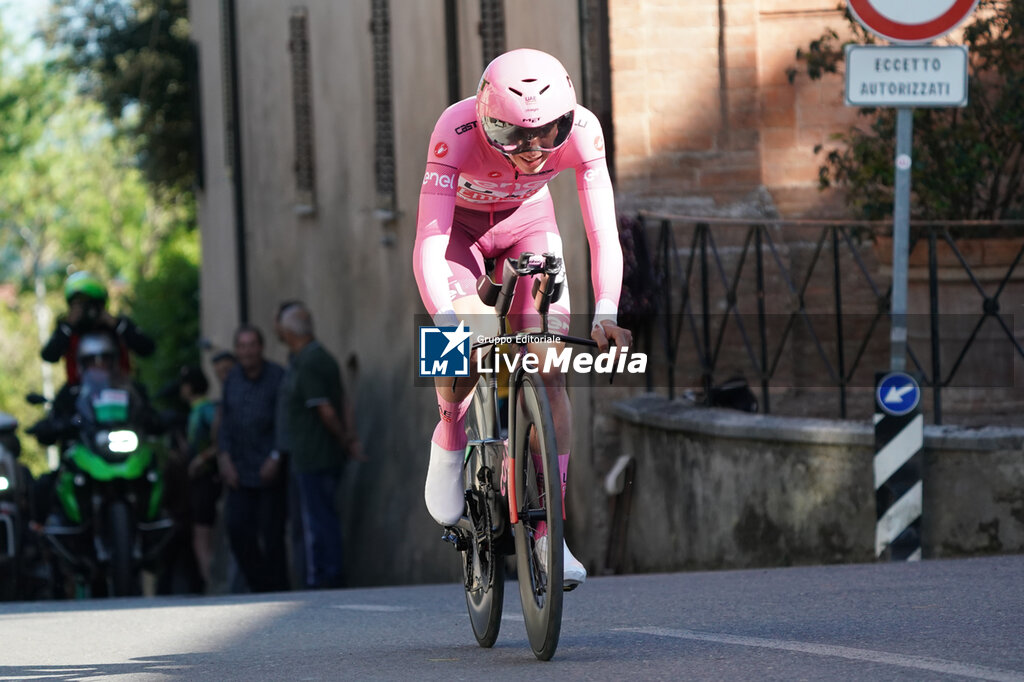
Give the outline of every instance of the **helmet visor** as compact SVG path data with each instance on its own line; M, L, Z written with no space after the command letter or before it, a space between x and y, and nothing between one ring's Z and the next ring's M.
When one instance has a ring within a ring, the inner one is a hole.
M491 144L506 154L517 154L532 151L553 152L567 140L572 128L575 112L570 111L558 118L542 126L532 128L520 126L492 117L483 117L483 130Z

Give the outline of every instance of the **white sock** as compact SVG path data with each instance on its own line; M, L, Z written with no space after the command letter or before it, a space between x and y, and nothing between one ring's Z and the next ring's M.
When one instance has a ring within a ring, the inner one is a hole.
M441 525L454 525L462 516L464 509L464 487L462 469L465 450L446 450L432 442L424 493L427 508L432 517Z

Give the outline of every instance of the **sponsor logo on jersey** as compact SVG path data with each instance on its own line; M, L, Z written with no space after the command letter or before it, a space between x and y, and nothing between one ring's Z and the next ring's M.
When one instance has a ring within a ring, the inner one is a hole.
M532 196L538 192L540 188L530 190L520 193L498 193L486 190L472 189L466 187L460 186L457 192L459 197L464 200L471 203L493 203L507 201L522 201Z
M426 186L428 183L432 183L434 187L451 189L455 187L455 177L452 175L441 174L435 171L429 171L425 173L422 185Z
M460 198L471 203L490 203L506 201L521 201L533 196L546 185L554 173L554 169L547 169L539 173L520 177L518 182L507 180L500 180L502 173L498 171L492 171L488 173L488 177L494 180L487 180L474 177L469 179L464 175L459 177L457 193ZM522 181L524 177L534 178L528 181Z
M447 143L442 141L436 144L433 150L434 155L439 158L443 157L448 153L449 149Z
M604 149L604 143L603 136L597 136L594 140L594 146L596 150L601 151Z
M602 178L604 174L602 170L598 168L591 168L584 172L583 179L585 183L592 183Z
M472 121L455 128L455 132L458 136L475 128L477 124L476 121Z

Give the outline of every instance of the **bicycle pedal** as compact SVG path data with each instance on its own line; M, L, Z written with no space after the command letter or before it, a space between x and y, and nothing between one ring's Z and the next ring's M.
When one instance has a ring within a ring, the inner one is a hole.
M446 527L445 532L441 537L443 541L451 543L457 551L465 551L470 548L471 544L470 539L457 529L453 527Z

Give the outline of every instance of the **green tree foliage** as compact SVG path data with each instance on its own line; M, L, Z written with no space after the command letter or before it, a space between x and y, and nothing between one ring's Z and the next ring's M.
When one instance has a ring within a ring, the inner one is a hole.
M78 75L86 93L102 104L122 135L136 152L136 164L151 184L145 218L150 226L135 252L136 276L125 278L132 284L127 302L134 318L157 340L157 355L141 364L144 379L154 388L174 377L182 363L197 361L196 342L198 335L198 252L192 188L198 155L194 84L195 52L189 39L188 0L52 0L53 9L46 34L51 45L66 52L60 65Z
M0 161L15 157L24 149L34 143L42 134L48 119L58 105L59 99L51 86L46 66L38 64L24 64L18 67L13 66L13 45L0 24L0 63L7 66L0 74Z
M30 405L24 400L27 393L41 391L42 382L40 348L35 335L34 301L31 294L16 294L13 286L0 284L0 362L0 410L16 417L23 428L30 425L43 416L44 409ZM36 475L47 469L45 452L32 437L22 437L23 454L21 459ZM63 382L63 372L59 367L56 373L58 381ZM58 303L59 296L53 295L49 297L51 305Z
M74 96L68 91L62 107L49 119L47 133L0 169L0 194L6 198L0 208L0 223L6 226L1 242L20 251L21 278L28 288L39 268L47 275L49 288L59 288L69 266L91 270L106 281L118 279L131 284L147 275L147 266L159 246L161 237L174 228L157 207L140 172L134 167L132 151L125 142L115 138L100 108L92 102Z
M139 168L137 138L119 135L100 104L74 92L73 75L49 63L27 63L24 49L0 32L0 93L24 93L16 100L0 95L0 332L0 410L14 414L26 426L42 415L40 409L24 403L25 391L41 389L40 326L45 337L53 330L45 311L63 312L62 282L71 269L90 269L109 284L112 310L143 318L144 327L157 341L157 355L141 368L141 376L154 389L173 376L184 359L195 362L196 348L198 236L194 228L194 202L190 192L152 186ZM37 472L46 465L42 453L31 438L25 438L26 459ZM58 366L55 378L59 386L64 374Z
M192 74L195 65L194 50L189 40L187 0L52 0L54 7L47 37L52 46L70 48L62 64L83 77L87 92L105 106L109 116L137 138L141 167L151 181L159 187L186 190L191 187L196 166L197 149L195 138Z
M1024 71L1024 0L982 0L963 32L970 58L969 103L966 108L915 109L914 114L914 161L912 173L912 216L923 219L1007 219L1024 217ZM829 150L818 175L822 188L836 186L845 189L848 203L861 218L882 219L892 214L895 129L895 109L861 109L867 128L854 127L833 137L838 146ZM838 73L842 67L844 42L863 44L876 42L843 6L851 38L845 42L831 29L795 54L812 80L830 73ZM798 70L790 68L788 74L792 83Z
M198 293L199 289L198 246L192 234L180 232L165 244L156 257L152 276L140 281L133 291L129 301L135 322L158 341L158 353L139 362L141 380L154 391L176 377L182 365L199 363Z

